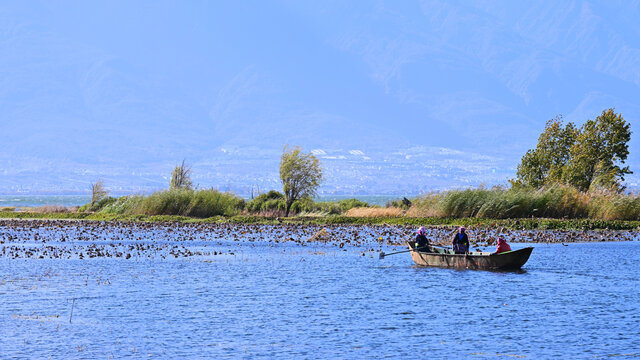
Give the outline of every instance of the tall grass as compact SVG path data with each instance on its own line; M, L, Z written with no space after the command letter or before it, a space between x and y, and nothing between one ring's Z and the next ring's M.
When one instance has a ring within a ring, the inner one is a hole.
M640 196L634 195L611 194L603 193L596 193L589 205L589 217L607 220L640 220Z
M391 217L399 217L403 216L406 212L402 209L397 207L387 207L383 208L375 207L354 207L346 212L345 216L350 217L364 217L368 218Z
M243 200L231 194L219 192L215 190L201 190L176 189L157 192L145 197L143 196L128 196L122 197L104 207L100 212L108 214L139 215L176 215L203 218L221 215L232 216L238 213L244 206Z
M440 193L432 193L415 200L412 208L408 211L407 216L418 217L426 216L445 217L453 217L490 218L499 219L537 217L544 218L570 218L574 219L587 218L610 220L640 220L640 197L633 195L627 195L608 192L596 191L586 193L569 186L556 185L536 190L517 188L506 189L501 187L457 190Z
M30 209L29 211L36 213L68 213L77 212L78 208L77 206L69 207L61 205L42 205L44 206L35 207Z
M640 220L640 196L600 191L582 192L572 187L557 185L535 190L520 188L505 188L501 187L458 190L429 194L414 200L412 206L407 210L396 207L370 207L365 203L355 199L344 200L337 202L315 202L310 199L297 200L292 206L292 212L297 214L323 216L344 214L348 217L416 217L496 219L535 218L615 220ZM233 216L241 213L274 217L283 216L285 207L283 195L275 191L263 194L248 203L232 194L219 192L215 190L200 190L177 189L153 193L148 196L126 196L115 199L107 198L97 204L99 213L113 215L145 215L150 216L173 215L202 218L217 216ZM50 212L61 211L56 209L45 209Z
M365 202L355 199L346 199L338 201L316 202L310 199L302 199L304 200L297 201L292 205L292 209L297 213L313 213L331 215L336 215L343 214L354 208L361 207L367 207L370 205Z
M129 215L134 214L136 209L140 206L140 203L144 200L143 196L137 195L132 195L128 196L123 196L116 199L110 203L106 204L106 205L97 211L100 213L106 214L121 215Z
M285 208L284 196L275 190L261 195L248 202L229 193L224 193L213 190L174 189L170 190L157 192L147 196L125 196L118 198L106 198L93 206L88 204L79 209L83 211L93 211L101 214L116 215L146 215L150 216L165 215L173 215L202 218L217 216L233 216L241 213L271 217L279 217L284 216ZM315 202L311 199L306 198L294 202L290 211L296 214L312 214L331 215L342 214L353 207L369 205L367 203L354 199L349 199L336 202Z

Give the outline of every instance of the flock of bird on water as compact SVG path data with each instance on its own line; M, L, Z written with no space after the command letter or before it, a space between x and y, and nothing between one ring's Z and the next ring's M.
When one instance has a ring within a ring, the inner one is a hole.
M43 220L0 219L0 258L70 259L115 258L127 259L144 258L162 259L234 255L238 250L233 244L264 242L272 247L284 242L295 243L301 246L323 243L345 250L350 247L364 255L377 252L384 246L397 247L414 238L416 228L412 226L369 225L256 224L147 222ZM473 251L494 251L490 248L500 235L509 242L551 243L610 241L632 241L637 235L635 231L615 231L611 230L583 231L512 230L501 228L470 228L468 231ZM427 236L434 245L449 246L457 227L453 226L426 226Z

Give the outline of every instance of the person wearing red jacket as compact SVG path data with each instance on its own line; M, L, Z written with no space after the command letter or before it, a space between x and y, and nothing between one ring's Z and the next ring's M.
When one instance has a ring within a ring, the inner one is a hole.
M503 238L499 238L498 241L496 248L496 254L504 252L511 251L511 247L510 246Z

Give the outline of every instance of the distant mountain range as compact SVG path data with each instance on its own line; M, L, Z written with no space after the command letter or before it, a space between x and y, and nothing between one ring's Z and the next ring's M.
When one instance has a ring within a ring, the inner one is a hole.
M237 18L238 28L215 28L220 21L185 18L188 26L170 28L182 39L193 39L194 49L176 40L175 51L166 47L167 40L153 38L156 29L139 27L120 35L109 24L102 30L114 44L101 41L98 35L82 36L89 20L65 21L65 9L50 5L21 9L5 5L0 12L0 193L87 193L90 183L101 179L114 192L146 192L167 188L171 169L184 159L193 166L194 184L239 193L280 188L277 165L284 145L299 145L321 158L327 178L320 192L327 194L413 194L458 187L504 184L514 175L521 155L534 144L547 119L563 112L568 120L580 123L607 107L616 107L632 125L630 168L640 172L638 131L640 75L639 27L633 15L640 14L637 1L627 7L579 2L551 2L530 4L433 1L422 1L410 6L392 3L303 5L254 3L255 13L287 13L291 16L274 25L265 17ZM132 52L144 36L162 49L165 56ZM166 12L177 19L190 4L176 4ZM629 176L628 186L638 187L640 177Z

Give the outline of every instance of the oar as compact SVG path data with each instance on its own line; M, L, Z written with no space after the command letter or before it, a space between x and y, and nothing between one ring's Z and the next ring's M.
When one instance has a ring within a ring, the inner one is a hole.
M379 259L384 259L385 256L388 256L400 253L410 252L413 251L417 251L428 248L429 247L419 247L421 248L412 249L401 251L385 254L382 250L379 255Z
M379 255L379 259L383 259L386 255L387 256L395 254L418 250L416 249L409 249L411 250L407 250L385 254L382 250ZM400 233L403 233L403 237L405 240L407 236L414 236L412 235L413 233L412 232L406 233L407 232L402 232L398 229L393 226L390 227L390 228Z
M445 250L449 251L450 249L447 247L436 245L429 245L418 248L406 250L385 254L382 250L379 255L379 259L383 259L386 255L387 256L395 254L421 250L431 248L436 248Z

